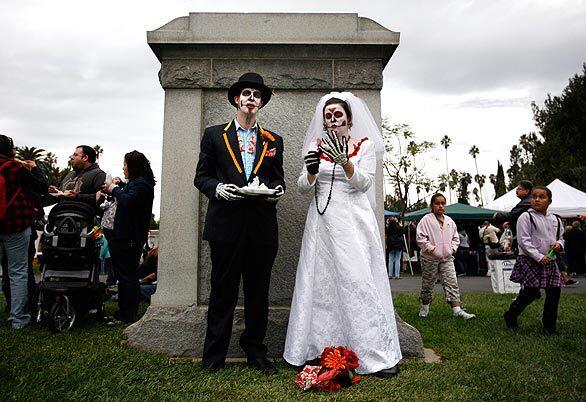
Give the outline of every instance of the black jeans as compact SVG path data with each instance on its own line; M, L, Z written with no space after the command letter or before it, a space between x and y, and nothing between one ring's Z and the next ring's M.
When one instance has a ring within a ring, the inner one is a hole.
M556 330L558 307L561 291L561 287L549 287L545 289L546 298L545 299L542 320L544 330L552 332ZM520 292L516 299L511 304L509 310L509 314L516 318L534 301L539 299L541 297L540 288L530 287L524 287Z
M271 244L254 246L245 236L234 243L224 243L210 242L212 263L211 288L207 321L207 328L202 361L204 366L219 366L224 364L230 342L234 313L238 300L239 285L241 277L243 282L245 329L241 335L239 344L245 352L249 361L267 355L267 347L263 344L268 323L268 298L271 270L277 251L277 241Z
M114 273L118 282L118 304L119 310L114 314L115 318L125 322L133 322L137 319L140 300L140 287L138 275L138 269L143 244L126 239L120 239L112 238L109 242L109 247Z

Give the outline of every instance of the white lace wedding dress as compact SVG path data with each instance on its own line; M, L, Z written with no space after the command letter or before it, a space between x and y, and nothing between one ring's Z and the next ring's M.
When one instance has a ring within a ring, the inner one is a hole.
M309 208L302 243L285 345L284 359L291 364L298 366L319 356L326 346L344 345L355 351L360 361L357 372L367 374L395 366L402 357L400 349L393 304L380 234L374 213L367 197L367 191L374 183L376 160L373 142L366 139L349 154L356 169L351 179L347 179L342 168L336 165L330 203L324 215L318 215L314 199ZM322 158L317 178L319 207L323 210L329 194L333 165ZM307 173L304 168L298 180L299 191L306 193L314 189L307 179Z

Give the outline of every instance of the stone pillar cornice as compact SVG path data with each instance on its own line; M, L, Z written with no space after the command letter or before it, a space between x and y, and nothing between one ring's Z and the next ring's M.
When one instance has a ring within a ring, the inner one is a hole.
M329 44L394 45L389 57L399 43L400 34L390 30L371 20L353 13L246 13L191 13L187 16L177 18L155 30L147 32L147 41L157 56L161 60L158 44L225 44L317 44L324 45Z
M263 74L274 89L322 89L327 90L364 88L382 89L382 71L399 44L400 34L387 29L372 20L349 13L315 14L279 14L255 13L245 14L223 13L190 13L189 16L180 17L153 31L147 32L147 41L161 63L160 81L164 89L200 89L227 88L239 75L229 71L253 70ZM301 77L297 77L295 72L303 72Z

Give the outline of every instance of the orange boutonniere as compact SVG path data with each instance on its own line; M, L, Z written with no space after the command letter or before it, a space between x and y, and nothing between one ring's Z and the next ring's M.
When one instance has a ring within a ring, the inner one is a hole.
M275 137L269 132L263 128L259 124L259 129L260 133L263 138L264 139L272 142L275 141Z

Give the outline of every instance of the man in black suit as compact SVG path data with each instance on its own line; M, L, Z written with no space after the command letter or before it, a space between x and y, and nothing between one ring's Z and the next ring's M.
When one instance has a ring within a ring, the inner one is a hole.
M206 128L203 135L194 184L209 200L203 236L210 244L212 265L211 287L202 365L204 369L215 370L224 366L231 335L234 311L238 298L240 277L243 281L245 329L240 338L240 345L246 353L248 365L266 374L272 374L277 371L267 358L267 347L263 344L268 322L268 297L271 269L277 253L278 233L276 214L276 203L284 193L285 186L283 168L283 142L280 136L263 128L257 121L257 112L271 100L271 90L264 84L262 76L255 73L246 73L228 89L228 100L236 109L236 118L230 122ZM239 190L256 179L270 189L275 189L276 193L266 196L247 196Z

